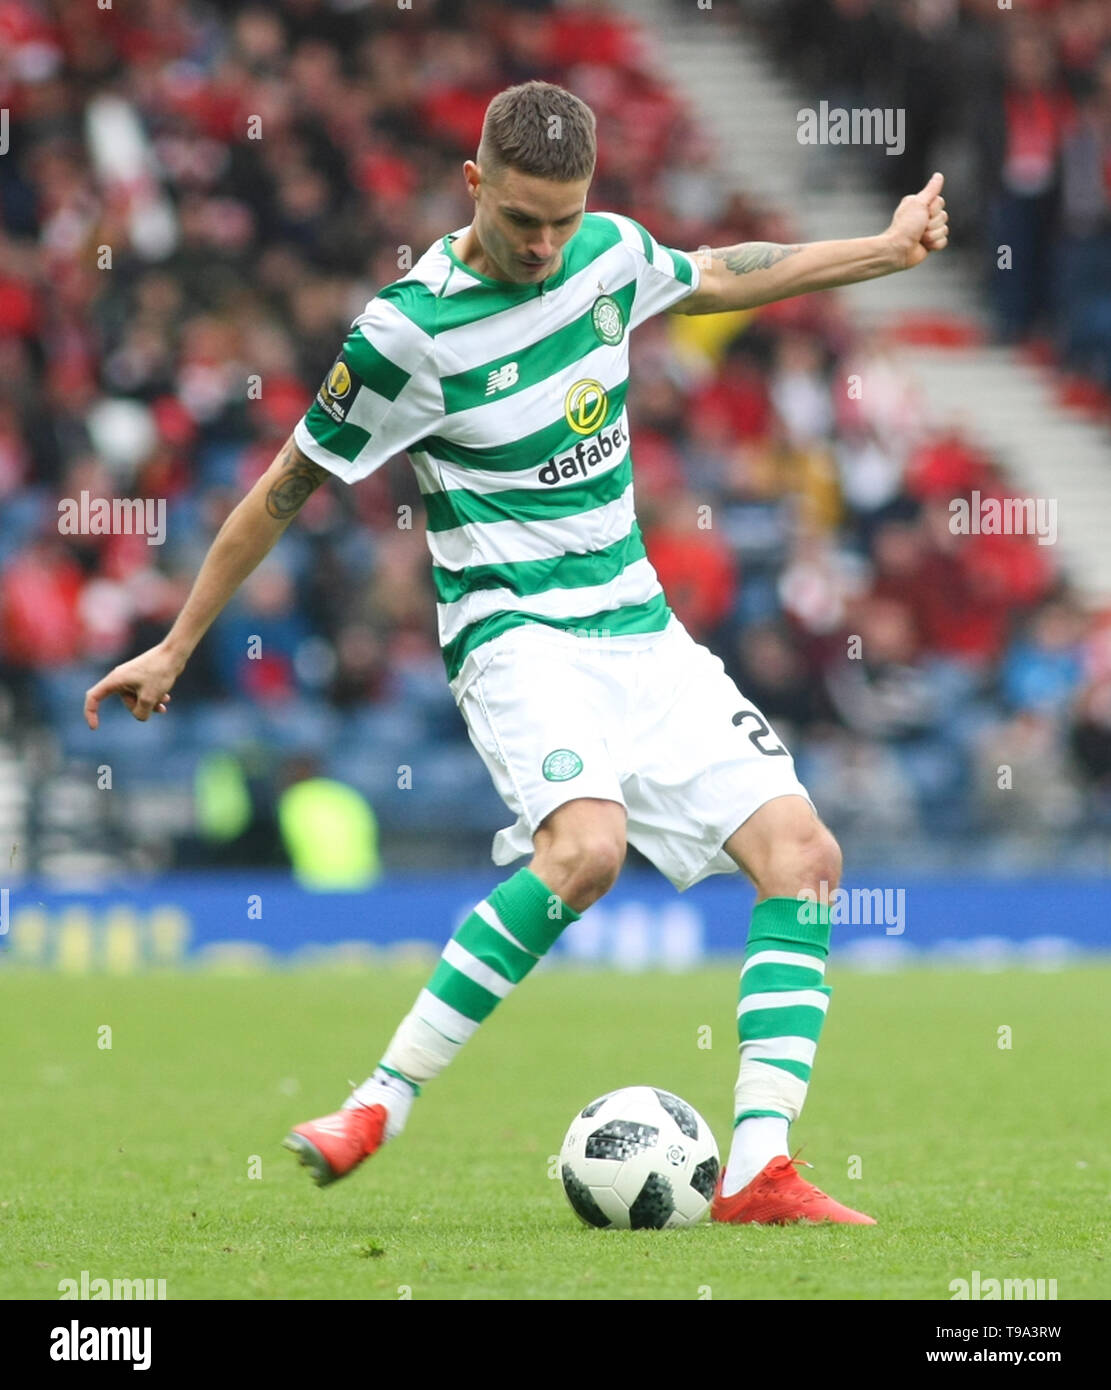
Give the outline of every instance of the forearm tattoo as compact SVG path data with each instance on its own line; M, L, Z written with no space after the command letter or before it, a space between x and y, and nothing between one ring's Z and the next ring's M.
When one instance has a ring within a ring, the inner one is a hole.
M739 275L756 270L767 269L802 249L800 245L784 245L758 241L745 243L730 247L711 250L711 256L715 259L721 261L729 271Z
M311 494L330 476L329 471L317 465L305 456L290 438L280 456L281 474L269 490L266 499L266 510L272 518L284 520L290 518L297 513Z

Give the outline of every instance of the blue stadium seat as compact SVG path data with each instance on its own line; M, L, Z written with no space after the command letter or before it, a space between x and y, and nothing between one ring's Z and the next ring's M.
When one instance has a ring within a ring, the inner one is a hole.
M266 745L279 753L308 752L323 755L334 745L340 722L339 718L324 701L303 698L264 706L259 711L259 723Z
M81 717L82 726L86 728L82 713L86 691L106 673L103 664L80 663L62 667L38 670L34 676L34 689L41 706L41 712L49 721L62 723L72 718L75 712ZM109 707L103 706L102 713Z
M202 753L223 750L231 751L246 744L262 741L262 724L257 707L245 701L205 701L192 707L187 740L195 750Z
M371 750L386 750L411 753L423 738L423 724L417 712L402 703L358 709L343 716L335 735L337 748L346 751Z
M0 565L7 564L17 552L38 533L49 510L53 513L54 503L44 489L29 489L23 492L15 491L5 496L3 506L0 510ZM57 519L54 513L52 522Z

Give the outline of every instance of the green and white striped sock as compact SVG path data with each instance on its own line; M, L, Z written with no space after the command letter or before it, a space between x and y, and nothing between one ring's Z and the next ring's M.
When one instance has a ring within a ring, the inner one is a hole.
M384 1090L392 1082L407 1082L418 1095L420 1084L438 1075L499 1003L533 968L568 925L580 916L526 867L521 869L476 906L446 945L437 968L393 1036L375 1075L355 1091L350 1102L361 1104L385 1103L391 1115L386 1137L395 1137L408 1113L408 1105L389 1106Z
M787 1152L787 1128L801 1112L831 991L823 982L830 939L829 911L822 904L791 898L768 898L755 905L742 968L737 1012L740 1066L735 1092L733 1143L727 1164L723 1193L728 1196L746 1184L771 1158Z

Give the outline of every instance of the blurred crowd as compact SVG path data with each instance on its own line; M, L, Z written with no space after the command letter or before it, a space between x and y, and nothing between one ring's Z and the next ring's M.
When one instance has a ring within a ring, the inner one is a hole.
M1106 392L1111 391L1111 2L1097 0L902 0L738 0L738 8L765 25L778 57L834 106L898 108L906 112L907 142L904 158L888 159L866 150L873 173L897 195L921 186L937 167L946 171L948 202L959 211L958 238L979 244L983 274L1001 341L1036 344L1052 360L1091 376ZM1111 394L1101 404L1111 413Z
M222 520L277 453L326 372L352 318L435 239L470 222L460 163L474 154L486 102L507 84L536 77L563 82L597 113L600 156L588 207L628 212L674 247L794 238L788 210L758 209L723 187L707 138L660 76L650 39L596 4L425 3L411 10L339 0L255 4L116 0L109 11L90 4L0 0L0 106L10 111L9 151L0 158L0 723L15 741L45 728L45 761L111 762L118 779L182 788L214 750L247 748L260 802L299 757L361 789L390 833L482 838L506 819L448 693L439 652L419 493L402 459L354 487L324 486L207 635L176 687L171 713L140 729L117 706L91 736L80 715L84 687L166 633ZM1034 538L952 533L952 498L1006 495L1006 479L964 438L932 429L888 342L859 335L829 294L724 319L654 319L636 334L629 396L639 510L650 556L679 618L717 653L789 745L823 815L852 847L959 845L1014 833L1046 843L1111 823L1111 630L1084 612ZM82 496L167 499L166 544L133 535L59 535L58 499ZM1070 98L1090 119L1053 147L1053 170L1111 108L1109 78L1102 93ZM1074 78L1107 72L1050 6ZM895 22L878 3L828 4L829 24ZM1039 198L1037 179L1010 187L1004 165L999 197ZM399 767L411 767L413 796L400 789ZM1105 219L1069 235L1108 235ZM845 384L856 375L869 384L861 400ZM113 834L140 833L126 816Z

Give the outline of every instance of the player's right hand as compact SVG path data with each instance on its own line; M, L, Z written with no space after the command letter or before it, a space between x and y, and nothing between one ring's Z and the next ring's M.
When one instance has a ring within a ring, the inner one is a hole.
M101 701L114 694L118 694L135 718L145 722L153 712L165 713L171 697L169 692L181 671L180 663L169 657L161 646L155 646L127 663L120 664L86 692L84 711L89 728L96 731L99 721L98 707Z

